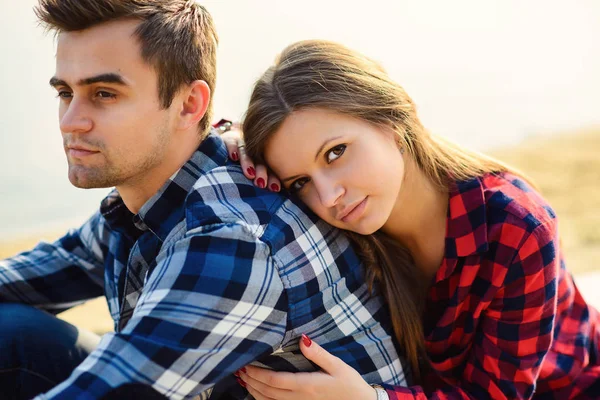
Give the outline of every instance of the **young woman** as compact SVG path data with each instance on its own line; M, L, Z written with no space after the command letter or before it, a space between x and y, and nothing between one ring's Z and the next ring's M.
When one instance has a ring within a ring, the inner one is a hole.
M598 398L600 394L600 326L597 312L584 301L566 268L560 247L555 213L522 174L492 159L436 138L422 127L411 99L375 62L340 45L322 41L304 41L289 46L255 85L243 127L246 155L259 164L266 164L290 193L305 202L322 220L348 231L365 261L367 280L386 297L396 336L413 371L413 387L384 387L389 399L574 398ZM291 374L248 367L238 373L242 383L256 399L363 399L367 384L356 372L318 347L318 336L301 342L301 351L322 368L324 372ZM247 173L259 186L279 190L278 181L267 181L264 168L247 169ZM229 145L232 158L239 160L242 149Z

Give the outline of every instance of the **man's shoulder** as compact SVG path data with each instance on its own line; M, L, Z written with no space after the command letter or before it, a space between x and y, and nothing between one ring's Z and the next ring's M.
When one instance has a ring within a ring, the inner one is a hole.
M242 240L255 240L264 243L269 249L271 255L278 265L280 277L285 278L286 288L298 287L300 292L288 291L289 300L293 302L306 298L306 282L319 282L318 276L326 271L327 279L333 282L345 277L347 286L358 285L363 283L361 264L344 233L321 220L301 202L283 195L255 187L252 181L248 180L236 164L222 167L217 167L199 178L188 196L186 203L186 221L189 232L209 232L227 225L241 226L243 230L235 230ZM320 282L313 287L320 288Z
M253 182L244 176L240 166L236 164L217 167L199 177L188 194L185 205L188 230L200 227L221 224L243 224L250 228L257 237L262 237L269 227L300 229L309 228L321 221L301 202L292 200L281 193L276 193L256 187Z

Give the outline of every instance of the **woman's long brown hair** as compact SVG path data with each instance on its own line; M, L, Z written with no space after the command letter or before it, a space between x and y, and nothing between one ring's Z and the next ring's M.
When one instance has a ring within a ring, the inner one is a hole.
M431 135L423 127L417 115L414 103L401 86L392 80L378 63L337 43L325 41L313 40L295 43L286 48L275 62L255 84L243 125L247 154L256 161L264 163L264 149L269 139L279 128L287 116L296 110L310 108L326 109L360 119L374 125L393 129L398 134L398 146L406 150L405 154L413 158L417 166L440 191L448 191L454 181L470 179L491 172L499 172L509 170L504 164L478 153L469 151ZM425 279L408 252L402 245L379 231L371 235L349 234L366 267L366 279L372 289L377 286L387 302L396 339L402 347L417 381L427 360L422 324L422 312L425 301Z

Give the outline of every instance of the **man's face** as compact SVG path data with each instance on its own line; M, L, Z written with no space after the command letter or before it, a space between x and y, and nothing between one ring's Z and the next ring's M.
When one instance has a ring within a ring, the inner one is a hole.
M101 24L82 31L59 33L56 61L56 73L51 82L57 91L60 103L59 110L59 121L69 168L68 177L74 186L85 188L139 185L163 166L173 131L175 118L173 108L161 109L158 94L157 74L153 68L142 60L140 47L134 33L138 21L122 20Z

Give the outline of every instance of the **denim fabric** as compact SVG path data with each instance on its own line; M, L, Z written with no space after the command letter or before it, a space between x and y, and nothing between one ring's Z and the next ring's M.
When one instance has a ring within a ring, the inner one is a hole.
M37 394L45 392L68 378L75 367L81 363L96 346L100 339L99 335L78 328L46 312L27 305L6 303L0 305L0 399L30 399Z

